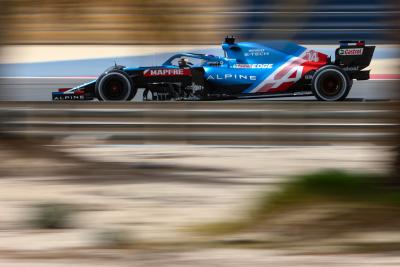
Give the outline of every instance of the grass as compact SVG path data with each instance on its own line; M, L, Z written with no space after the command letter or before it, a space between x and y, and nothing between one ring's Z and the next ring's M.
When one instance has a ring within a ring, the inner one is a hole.
M353 205L349 213L357 212L357 209L363 212L362 216L358 216L356 221L349 219L344 224L345 218L341 219L343 210L337 211L330 217L334 220L319 226L320 222L312 222L311 224L318 228L325 227L346 227L354 229L355 224L362 224L364 220L368 220L365 225L380 225L379 218L369 218L370 215L377 214L377 210L383 213L382 218L400 215L400 191L398 187L393 189L388 186L384 186L384 177L373 175L358 173L352 173L336 170L325 170L317 172L294 177L279 190L272 193L269 192L261 196L255 204L253 209L249 210L245 217L232 222L220 222L206 225L196 228L203 233L217 235L221 235L241 232L260 224L268 224L268 219L281 216L293 210L307 212L307 208L317 205L331 204L344 205ZM364 208L354 208L354 205ZM348 211L344 210L345 215L350 209ZM348 215L347 218L354 218ZM388 211L386 215L385 210Z
M63 229L71 227L71 223L72 217L76 210L72 207L74 206L63 203L43 203L34 205L33 210L34 210L33 217L31 220L31 223L34 227L42 229Z
M339 202L348 203L367 203L381 205L400 205L400 190L393 190L383 186L383 177L368 174L356 173L350 173L337 170L325 170L318 172L298 176L292 178L282 189L274 193L262 196L254 211L252 211L252 217L264 216L273 211L290 206L307 203Z

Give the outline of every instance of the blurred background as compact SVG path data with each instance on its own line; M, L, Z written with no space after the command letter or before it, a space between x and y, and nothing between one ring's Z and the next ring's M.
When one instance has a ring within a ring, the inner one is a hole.
M244 0L186 1L96 0L79 1L71 0L0 0L0 266L183 266L311 266L400 266L399 89L399 5L397 1L369 0L282 0L278 1ZM160 64L173 53L185 51L221 54L220 44L226 35L236 35L240 41L287 39L332 55L340 40L363 40L377 47L371 66L371 80L355 82L348 102L322 103L310 98L270 101L186 102L142 103L140 99L127 103L50 103L50 92L59 87L71 87L93 79L115 62L129 66Z
M27 1L21 0L11 1L3 0L1 25L4 35L3 44L171 44L218 44L227 33L239 36L244 40L289 39L304 43L315 43L336 44L338 40L361 39L376 43L393 43L393 38L399 34L398 23L398 7L395 1L372 0L367 2L359 0L316 0L286 1L238 0L195 1L189 0L165 1L161 0L147 1L128 1L124 0L110 1L95 0L83 1Z

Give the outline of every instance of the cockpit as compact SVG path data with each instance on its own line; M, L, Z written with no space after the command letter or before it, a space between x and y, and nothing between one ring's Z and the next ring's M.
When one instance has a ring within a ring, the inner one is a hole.
M201 67L204 66L221 66L225 63L224 62L223 58L211 55L202 54L188 53L184 53L180 54L177 54L171 57L161 65L166 66L175 66L181 68Z

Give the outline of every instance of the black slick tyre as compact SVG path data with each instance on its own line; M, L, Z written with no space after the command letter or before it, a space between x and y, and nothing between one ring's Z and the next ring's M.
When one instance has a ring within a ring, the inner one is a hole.
M314 75L312 81L311 85L312 91L314 95L318 100L325 101L339 101L344 100L347 96L352 86L352 82L349 78L347 74L340 68L336 66L332 65L327 65L317 70Z
M95 93L97 98L101 101L130 101L135 96L136 92L133 82L129 75L124 72L120 70L113 70L103 74L97 79L95 87Z

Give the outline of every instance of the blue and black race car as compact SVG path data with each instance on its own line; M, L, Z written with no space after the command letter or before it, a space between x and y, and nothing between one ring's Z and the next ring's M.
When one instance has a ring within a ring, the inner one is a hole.
M313 95L319 100L330 101L344 100L350 91L354 80L369 80L369 70L364 70L370 63L376 46L366 46L364 41L340 41L340 47L336 49L334 61L325 54L319 52L291 42L279 41L273 41L264 43L236 42L234 37L227 37L222 45L225 57L204 54L188 53L175 54L160 66L142 67L133 68L116 65L108 69L95 80L70 89L60 89L52 94L52 100L91 100L96 98L101 101L131 101L139 89L143 89L143 99L148 101L191 100L209 100L247 98L258 98Z

